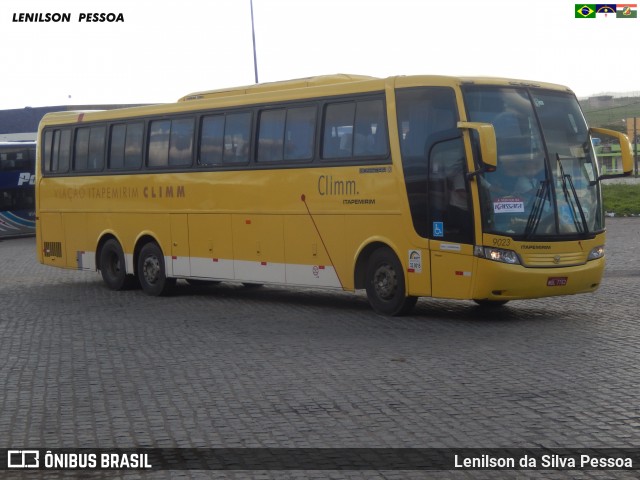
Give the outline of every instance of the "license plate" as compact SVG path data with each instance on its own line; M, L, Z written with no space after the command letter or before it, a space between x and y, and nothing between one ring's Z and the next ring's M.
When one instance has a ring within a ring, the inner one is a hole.
M568 281L568 277L549 277L547 281L547 286L550 287L562 286L566 286Z

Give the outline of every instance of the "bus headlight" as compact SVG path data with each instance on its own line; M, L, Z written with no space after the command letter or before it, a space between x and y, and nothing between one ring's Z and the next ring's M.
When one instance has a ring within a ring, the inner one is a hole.
M521 264L520 259L517 253L511 250L501 249L492 247L488 247L476 246L474 252L476 256L490 260L504 263L517 265Z
M604 246L600 246L593 248L589 254L587 259L588 261L598 259L604 257Z

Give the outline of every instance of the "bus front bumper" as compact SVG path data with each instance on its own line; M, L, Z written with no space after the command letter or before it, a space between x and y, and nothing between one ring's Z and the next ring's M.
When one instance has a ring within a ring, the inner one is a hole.
M554 268L532 268L519 265L512 265L484 259L478 259L472 298L478 300L502 301L520 299L536 298L594 292L600 285L604 271L605 261L603 257L577 266Z

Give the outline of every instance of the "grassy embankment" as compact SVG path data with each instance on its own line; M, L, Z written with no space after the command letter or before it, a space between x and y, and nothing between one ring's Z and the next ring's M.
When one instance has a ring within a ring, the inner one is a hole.
M594 103L587 99L580 102L589 125L617 130L631 135L632 130L628 129L634 117L640 119L640 97L613 98ZM640 215L640 184L603 184L603 195L605 211L620 216ZM636 121L636 127L640 132L640 121Z
M613 213L617 216L625 216L640 215L640 184L605 184L603 187L603 192L604 208L606 212Z

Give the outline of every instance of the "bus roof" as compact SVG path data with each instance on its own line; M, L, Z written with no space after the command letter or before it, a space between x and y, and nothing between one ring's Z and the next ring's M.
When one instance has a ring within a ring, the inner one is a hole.
M273 82L263 83L225 89L197 92L183 96L175 103L138 106L112 110L63 111L45 114L40 125L73 123L86 121L141 117L146 115L178 113L182 111L245 105L256 103L308 98L327 95L339 95L344 87L345 92L382 90L386 87L399 88L415 87L427 85L449 86L462 85L486 85L535 87L570 92L570 88L555 84L497 77L462 77L427 75L399 76L384 78L350 74L336 74Z
M347 74L334 74L281 81L255 84L246 86L190 93L180 98L177 102L206 99L218 97L226 97L264 92L272 92L309 87L314 87L366 81L385 80L381 78L363 75ZM397 76L392 78L396 84L402 84L404 79L411 81L412 79L423 80L430 78L446 79L452 83L520 86L526 86L547 88L561 90L569 90L568 88L560 85L522 80L493 77L458 77L436 76Z
M231 96L263 92L271 92L281 90L294 89L308 87L324 86L345 83L369 80L378 80L378 78L364 75L344 74L335 74L310 77L281 81L261 83L251 85L222 89L197 92L191 93L180 98L178 102L226 96Z

